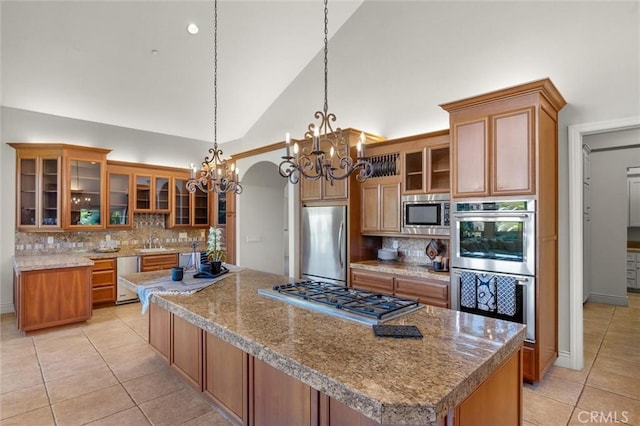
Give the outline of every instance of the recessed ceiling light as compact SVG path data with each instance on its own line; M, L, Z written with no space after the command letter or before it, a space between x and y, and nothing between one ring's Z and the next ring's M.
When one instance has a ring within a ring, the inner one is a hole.
M159 54L159 51L155 49L153 49L152 51L151 49L151 54L155 56Z
M187 26L187 30L189 34L194 35L198 33L199 29L199 28L195 23L191 23Z

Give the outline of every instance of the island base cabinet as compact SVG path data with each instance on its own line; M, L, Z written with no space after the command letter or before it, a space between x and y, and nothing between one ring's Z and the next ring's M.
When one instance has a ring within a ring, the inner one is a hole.
M204 394L228 415L235 424L242 425L248 417L248 354L215 336L205 332L204 337L205 362L204 373Z
M91 318L92 312L91 289L91 266L29 271L15 275L14 279L15 299L15 308L17 316L18 327L19 331L28 331L85 321Z
M149 343L156 352L166 363L170 363L171 331L171 313L155 304L150 302L149 309Z
M466 399L455 409L454 426L471 425L521 425L522 419L522 348L507 360Z
M182 375L185 380L198 391L202 391L203 377L202 379L203 365L203 330L187 321L173 314L171 330L171 364L172 368Z
M367 417L355 410L328 396L321 393L320 398L320 407L319 426L338 426L342 425L357 426L379 426L379 423Z
M285 425L308 426L314 425L312 409L312 389L307 385L256 358L252 358L252 364L249 391L251 396L250 424L256 426L268 426Z

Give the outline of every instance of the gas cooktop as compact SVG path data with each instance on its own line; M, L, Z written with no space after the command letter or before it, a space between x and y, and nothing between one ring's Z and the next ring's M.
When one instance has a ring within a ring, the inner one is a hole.
M258 293L291 303L303 307L320 311L332 315L349 319L366 324L379 324L394 319L412 312L422 307L417 300L411 299L359 289L346 287L326 282L312 281L302 281L275 286L271 289L259 289Z

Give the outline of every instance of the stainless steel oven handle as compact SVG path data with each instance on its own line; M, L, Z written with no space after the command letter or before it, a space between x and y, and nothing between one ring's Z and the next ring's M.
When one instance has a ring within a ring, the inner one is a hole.
M463 212L465 213L458 212L450 213L452 217L457 218L476 218L480 220L484 218L498 218L502 219L511 218L519 218L517 219L527 218L531 217L532 213L522 213L520 214L492 212L488 213L486 212L482 213L474 212Z

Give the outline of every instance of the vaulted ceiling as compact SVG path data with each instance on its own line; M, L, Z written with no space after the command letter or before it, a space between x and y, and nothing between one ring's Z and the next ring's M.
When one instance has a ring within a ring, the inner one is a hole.
M213 139L213 1L121 1L111 0L89 1L20 1L3 0L1 4L2 106L15 108L208 141ZM220 0L218 4L218 122L218 141L223 142L241 138L322 48L324 18L322 0L256 1ZM329 7L329 36L334 35L365 0L331 0ZM186 31L189 23L198 24L199 32L192 36Z

